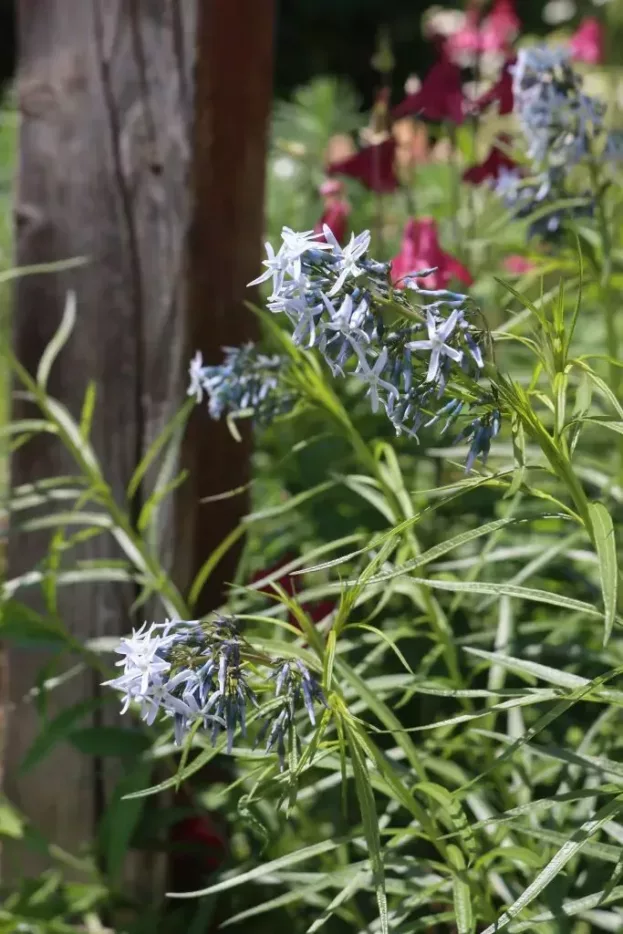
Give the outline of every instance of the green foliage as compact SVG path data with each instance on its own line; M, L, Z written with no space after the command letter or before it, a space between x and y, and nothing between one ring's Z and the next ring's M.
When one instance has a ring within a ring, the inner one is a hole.
M42 726L22 765L27 771L63 742L117 769L117 779L88 856L64 854L37 834L8 801L0 801L0 833L44 850L53 866L47 875L7 894L0 913L0 930L70 931L105 922L117 931L158 930L152 914L124 894L124 872L134 851L172 850L165 833L182 815L166 793L188 791L183 816L219 814L229 827L229 855L214 876L207 868L198 890L171 892L160 908L166 931L204 930L212 911L231 929L252 919L253 931L331 932L570 932L620 930L623 923L621 681L623 652L619 559L623 507L622 402L612 385L612 352L613 293L623 279L623 196L618 181L609 189L610 271L604 279L605 246L594 226L572 230L557 248L536 255L537 270L507 284L500 260L524 241L525 223L510 223L489 191L472 192L455 216L443 180L453 167L423 166L414 191L441 222L446 243L458 232L457 247L476 274L474 292L484 309L494 348L486 369L507 415L507 430L493 445L488 464L464 475L464 449L442 446L431 428L419 441L391 438L386 420L370 413L353 380L337 386L312 354L293 347L271 316L262 316L267 340L288 355L301 402L294 413L257 436L249 513L206 561L186 593L170 579L149 533L174 485L163 466L173 461L191 408L187 404L137 466L124 502L115 502L88 434L98 409L95 389L87 386L82 413L75 417L46 391L47 375L74 322L72 301L34 379L12 358L22 394L37 408L37 417L8 426L12 446L45 432L73 458L74 475L11 491L11 514L17 527L50 535L48 562L5 584L1 635L50 648L76 671L92 670L100 682L111 676L113 640L82 644L64 627L58 592L80 581L134 581L165 615L189 620L200 589L229 549L245 541L240 567L223 610L239 617L253 652L301 659L321 676L327 707L313 727L301 716L295 723L303 738L281 771L276 753L236 738L230 758L197 727L181 749L173 745L170 723L113 725L102 720L113 695L103 694L48 718L44 699L63 682L47 671L33 688ZM341 129L355 105L328 83L315 85L281 116L280 140L304 132L311 174L291 183L292 200L281 204L280 222L309 226L311 178L333 123ZM390 256L407 209L399 196L387 198L380 239ZM101 535L110 541L110 559L85 565L74 558L83 534ZM135 521L132 499L153 473L160 475ZM37 614L26 605L31 590L42 591L46 609ZM258 736L262 707L248 719L252 740ZM360 196L359 214L371 213L370 200ZM67 881L68 867L83 881Z

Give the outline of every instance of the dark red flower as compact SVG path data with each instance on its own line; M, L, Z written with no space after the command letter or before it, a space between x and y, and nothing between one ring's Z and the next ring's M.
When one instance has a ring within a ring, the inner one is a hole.
M418 284L423 287L433 289L445 288L451 280L455 279L467 285L473 284L473 278L467 269L456 258L444 252L439 242L436 221L430 217L417 219L410 218L405 225L400 251L391 263L392 280L399 287L404 287L403 278L428 268L436 267L436 271L427 277L418 279Z
M456 124L462 123L464 118L464 98L462 87L460 68L444 54L432 67L424 79L419 90L407 96L393 111L393 118L398 119L408 116L414 116L436 122L450 121Z
M583 21L568 43L573 60L595 65L603 63L604 59L604 33L603 26L596 17L587 17Z
M339 179L328 179L320 186L319 190L324 199L324 209L320 219L314 227L314 232L324 237L323 230L326 224L340 244L345 242L348 228L348 218L350 211L350 206L343 196L344 185Z
M227 857L228 847L227 838L208 814L187 817L173 826L170 837L176 846L192 852L196 859L200 860L203 869L209 872L213 872L221 866Z
M399 186L399 182L394 170L395 152L395 141L392 136L377 144L366 146L353 155L343 160L331 163L326 167L329 175L343 175L357 179L370 190L379 193L389 193L395 191Z
M493 146L487 158L481 163L473 166L464 172L463 177L464 181L474 184L480 184L489 179L497 180L501 173L505 170L510 171L516 169L517 165L514 160L507 155L499 146Z
M521 275L531 271L536 268L534 263L522 255L517 254L505 257L503 261L503 266L506 271L513 275Z
M476 113L480 113L496 102L498 105L498 111L500 115L506 115L512 112L514 107L513 84L513 78L511 69L516 63L516 55L506 61L502 68L498 80L490 89L476 100L473 105L473 109Z

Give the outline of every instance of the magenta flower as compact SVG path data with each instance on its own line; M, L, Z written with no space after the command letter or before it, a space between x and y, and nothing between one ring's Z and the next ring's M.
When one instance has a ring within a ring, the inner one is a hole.
M448 36L444 44L444 51L449 59L459 64L466 64L477 58L482 50L482 35L480 27L480 9L472 5L466 12L464 25L454 33Z
M517 169L517 165L514 160L507 155L498 145L492 147L488 156L482 163L473 166L464 172L463 177L464 181L474 184L480 184L488 179L497 180L502 173L506 171L513 171ZM500 139L506 143L507 138Z
M602 64L604 60L604 33L603 26L596 17L586 17L581 23L579 27L569 41L569 47L573 60L595 65Z
M522 275L535 269L536 267L532 261L519 254L513 254L504 258L503 265L505 271L513 275Z
M393 117L397 119L409 116L414 116L436 122L450 121L458 125L462 123L464 118L464 97L462 88L460 67L444 55L431 67L419 90L407 96L393 111Z
M357 179L370 190L377 193L389 193L395 191L400 185L394 169L395 153L396 144L393 136L377 144L371 145L365 147L350 157L329 164L326 171L331 175L343 175Z
M392 281L398 287L403 289L405 276L414 278L418 285L435 290L445 288L451 280L455 279L467 285L473 284L473 278L467 269L456 258L444 252L439 242L436 221L430 217L417 219L410 218L405 225L400 251L392 261L391 266ZM433 273L423 278L414 275L426 269L434 269Z
M507 53L520 30L521 23L515 9L515 0L495 0L492 10L481 22L479 7L472 5L466 12L464 25L446 39L444 46L447 56L453 61L459 64L469 64L485 53Z
M483 22L481 32L482 37L481 44L481 52L506 52L521 30L521 22L517 14L514 0L495 0L492 10Z
M513 77L511 69L517 63L516 55L506 61L503 66L497 81L487 92L482 95L474 102L473 107L474 112L481 113L492 105L498 103L498 111L500 115L506 115L513 112L514 101L513 90Z

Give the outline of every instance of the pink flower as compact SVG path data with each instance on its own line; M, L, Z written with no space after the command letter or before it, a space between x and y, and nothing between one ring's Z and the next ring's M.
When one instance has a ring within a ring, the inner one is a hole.
M451 121L456 124L462 123L464 118L464 98L462 88L460 67L443 55L432 67L424 79L419 90L407 96L393 111L393 118L398 119L408 116L415 116L437 122Z
M513 77L511 71L512 66L516 64L516 55L506 61L503 66L497 81L490 89L474 102L473 107L474 112L480 113L495 103L498 103L498 111L500 115L506 115L512 112L514 104L513 89Z
M455 279L467 285L473 284L473 278L467 269L454 257L444 252L439 242L436 221L430 217L417 219L410 218L405 225L400 251L392 261L391 266L392 281L399 288L404 287L403 278L428 268L436 267L436 271L427 277L417 279L418 285L432 289L445 288L451 280Z
M344 190L344 184L338 179L325 179L319 187L319 192L321 196L327 200L331 198L341 196Z
M514 254L504 258L502 265L507 272L513 275L521 275L531 271L536 268L535 264L524 256L518 254Z
M463 177L464 181L474 184L480 184L484 181L490 179L497 180L500 175L503 171L511 171L516 169L517 165L514 160L507 155L499 146L493 146L487 158L481 163L473 166L464 172Z
M478 7L471 6L466 12L463 26L455 32L447 37L444 44L444 51L448 58L457 63L467 63L476 58L482 52L482 40L480 26L480 11Z
M473 5L467 10L463 26L445 40L444 48L448 57L459 64L468 64L484 53L507 53L519 32L521 25L515 6L515 0L495 0L491 11L481 23L479 7Z
M335 179L327 179L320 186L319 191L324 200L324 207L321 217L314 227L314 232L321 235L320 239L324 240L323 229L326 224L340 243L344 242L347 234L350 206L343 196L344 186L341 180Z
M521 22L517 14L515 6L515 0L496 0L490 13L485 19L482 26L481 51L486 52L506 52L519 33L521 26Z
M602 25L596 17L588 17L583 20L569 42L569 47L573 60L595 65L603 63L604 59L604 33Z
M395 141L392 136L377 144L367 146L348 158L331 163L327 167L328 175L344 175L357 179L369 189L377 193L387 193L395 191L400 185L394 170L395 150Z

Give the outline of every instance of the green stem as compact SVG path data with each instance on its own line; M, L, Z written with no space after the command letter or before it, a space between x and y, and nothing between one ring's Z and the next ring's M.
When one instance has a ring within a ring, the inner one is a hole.
M321 402L341 428L346 432L356 457L377 481L383 492L392 513L393 520L397 525L409 518L404 513L397 495L387 483L377 461L369 447L351 423L336 396L331 392L331 405L327 406L325 398ZM445 662L453 682L460 688L465 686L460 669L457 650L452 638L453 634L439 605L428 588L422 586L421 591L424 607L436 634L443 646ZM422 553L416 537L411 531L408 537L413 557L416 558ZM462 698L461 703L466 710L472 707L470 698Z
M613 300L611 279L613 263L613 247L611 230L605 202L605 190L602 182L600 169L596 159L592 158L590 164L590 172L597 211L597 218L602 250L602 265L599 283L601 300L603 305L606 333L606 344L609 361L609 377L610 387L618 400L620 398L621 378L621 371L617 363L620 359L620 344L616 318L618 307ZM619 477L623 480L623 436L618 443L619 457Z

